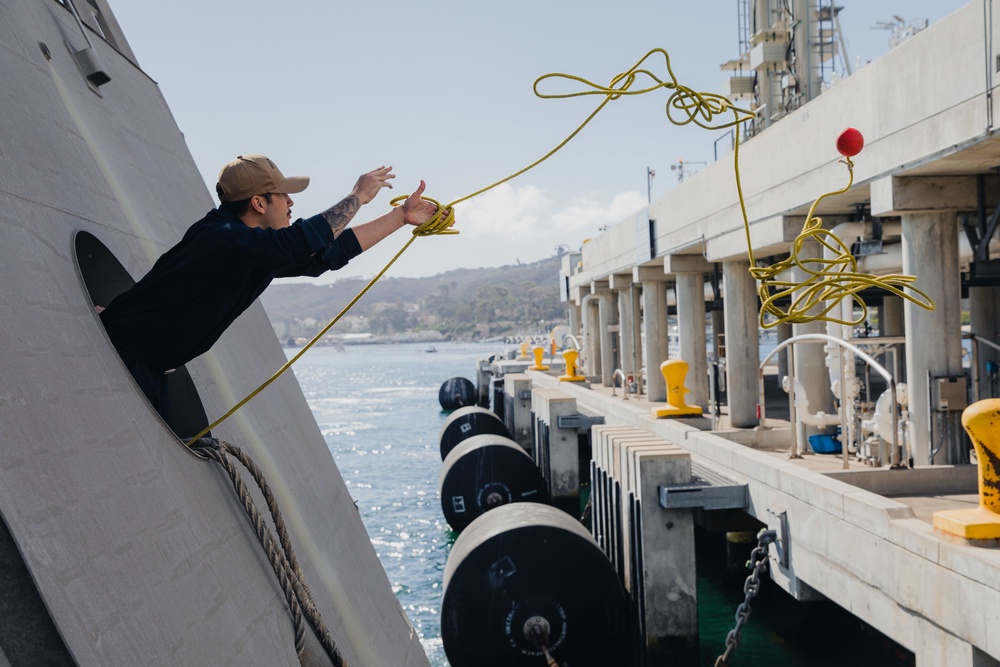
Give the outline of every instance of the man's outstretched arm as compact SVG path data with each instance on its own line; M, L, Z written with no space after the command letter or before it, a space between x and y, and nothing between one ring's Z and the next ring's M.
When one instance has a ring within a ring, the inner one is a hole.
M329 225L335 238L343 231L355 216L361 206L373 200L380 190L384 187L393 188L389 180L396 177L391 172L392 167L380 166L380 167L359 177L350 195L321 214Z
M425 184L422 180L418 187L402 204L386 214L369 222L356 226L352 228L362 250L365 251L395 231L406 225L417 226L433 218L437 210L437 206L432 202L420 198L425 189Z

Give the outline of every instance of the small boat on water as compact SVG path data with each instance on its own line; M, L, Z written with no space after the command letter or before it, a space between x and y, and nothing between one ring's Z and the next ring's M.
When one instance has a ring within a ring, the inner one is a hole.
M438 352L437 348L435 346L431 345L425 351L428 353L434 353Z

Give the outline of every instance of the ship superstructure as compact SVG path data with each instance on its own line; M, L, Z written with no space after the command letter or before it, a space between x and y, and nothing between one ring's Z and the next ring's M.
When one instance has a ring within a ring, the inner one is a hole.
M0 652L14 664L35 664L43 657L84 665L165 664L328 664L312 636L297 657L287 602L229 480L215 463L193 454L179 440L227 410L282 365L286 359L261 306L255 303L228 331L214 350L175 372L183 407L180 419L166 425L142 396L104 333L94 308L138 278L214 204L155 81L140 67L105 0L4 0L0 5L0 217L4 358L0 392L0 513L8 531L1 546L11 564L3 592L17 613L1 620ZM341 476L294 377L288 373L211 434L242 447L263 471L284 517L307 584L336 644L353 665L428 665L422 646L394 595ZM178 321L176 327L198 326L197 322Z

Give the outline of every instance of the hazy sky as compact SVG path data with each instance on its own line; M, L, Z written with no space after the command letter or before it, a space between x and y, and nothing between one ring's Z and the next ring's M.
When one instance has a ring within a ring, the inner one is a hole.
M109 0L141 67L158 83L211 192L220 166L240 153L268 154L287 175L309 175L312 185L294 198L297 217L316 213L344 198L360 174L386 163L395 167L395 186L360 211L357 222L385 213L392 197L410 192L424 178L428 195L444 203L465 196L532 163L560 143L602 100L596 97L544 101L533 94L534 79L548 72L565 72L605 85L654 47L667 49L679 83L703 92L721 92L727 76L718 66L739 56L737 0L660 1L518 0L489 4L465 0L384 1L274 0ZM566 147L542 165L458 207L458 235L419 238L392 268L389 276L426 276L452 269L525 263L551 256L559 244L577 250L583 240L637 212L647 201L647 166L656 171L651 190L654 199L676 185L680 159L694 169L714 159L713 145L724 133L671 125L663 112L668 94L660 92L615 100ZM932 23L966 3L959 0L841 0L840 18L851 63L875 60L888 50L889 31L872 27L879 21L929 19ZM407 240L401 231L328 278L375 274Z

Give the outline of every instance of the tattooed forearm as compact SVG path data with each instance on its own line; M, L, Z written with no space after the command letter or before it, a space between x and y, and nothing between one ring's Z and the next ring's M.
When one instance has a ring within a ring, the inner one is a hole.
M322 215L329 225L335 235L340 233L351 221L359 209L360 205L357 195L350 195L340 202L323 212Z

